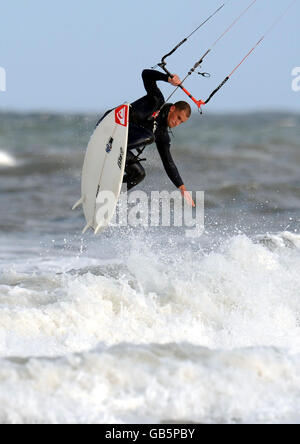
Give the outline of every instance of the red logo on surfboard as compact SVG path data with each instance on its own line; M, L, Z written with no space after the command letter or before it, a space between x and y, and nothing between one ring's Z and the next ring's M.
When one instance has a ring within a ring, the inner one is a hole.
M115 112L115 120L117 124L127 127L128 121L128 109L127 105L122 105L116 109Z

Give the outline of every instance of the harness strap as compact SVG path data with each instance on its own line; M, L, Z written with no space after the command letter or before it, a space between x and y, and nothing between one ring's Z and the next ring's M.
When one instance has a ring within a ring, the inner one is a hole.
M138 153L133 159L129 161L128 165L131 165L137 162L140 162L148 160L145 158L142 159L138 156L141 156L146 147L146 144L142 149L136 148L137 153Z

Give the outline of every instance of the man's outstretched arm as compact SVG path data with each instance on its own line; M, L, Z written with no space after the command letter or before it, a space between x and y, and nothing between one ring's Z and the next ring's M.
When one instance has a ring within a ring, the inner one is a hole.
M189 192L187 191L170 152L170 145L169 141L165 140L157 140L156 143L163 165L168 176L175 186L180 189L182 195L191 206L195 207L195 204Z

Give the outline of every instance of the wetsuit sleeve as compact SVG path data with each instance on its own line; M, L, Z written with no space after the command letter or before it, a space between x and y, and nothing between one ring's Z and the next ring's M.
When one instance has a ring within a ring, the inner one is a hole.
M144 70L142 73L142 77L147 94L154 96L158 94L158 95L162 95L156 83L158 81L163 81L168 82L168 75L154 70Z
M168 134L156 138L156 143L158 151L160 155L163 165L168 176L175 186L178 188L184 184L182 179L175 164L170 151L170 139Z

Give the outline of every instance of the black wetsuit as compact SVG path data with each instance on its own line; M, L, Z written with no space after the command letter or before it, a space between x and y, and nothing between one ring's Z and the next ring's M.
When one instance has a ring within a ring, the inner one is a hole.
M146 173L141 163L132 151L153 143L155 142L165 169L169 178L177 188L184 184L171 155L170 150L170 139L168 131L167 117L172 104L165 104L164 97L156 83L158 81L163 81L168 82L168 76L160 72L152 70L143 70L142 77L147 94L141 98L132 103L130 109L128 147L124 179L127 184L129 190L141 182L145 177ZM154 120L153 114L161 109L159 114Z

